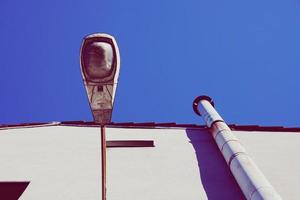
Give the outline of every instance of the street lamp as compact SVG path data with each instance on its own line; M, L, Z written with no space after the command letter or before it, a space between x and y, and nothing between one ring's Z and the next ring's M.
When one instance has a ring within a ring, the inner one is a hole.
M90 106L93 114L94 121L102 124L111 122L112 111L113 107L114 98L117 86L118 79L120 67L120 59L119 50L117 44L115 40L111 35L100 33L92 34L84 38L81 48L80 53L80 61L81 71L85 88L86 88Z

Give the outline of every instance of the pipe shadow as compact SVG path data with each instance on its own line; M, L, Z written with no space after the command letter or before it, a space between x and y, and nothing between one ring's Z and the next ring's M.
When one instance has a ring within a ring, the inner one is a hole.
M195 150L196 155L198 163L200 178L201 182L209 200L246 200L242 192L234 178L226 162L216 144L211 134L206 130L197 130L187 129L186 132L189 139Z

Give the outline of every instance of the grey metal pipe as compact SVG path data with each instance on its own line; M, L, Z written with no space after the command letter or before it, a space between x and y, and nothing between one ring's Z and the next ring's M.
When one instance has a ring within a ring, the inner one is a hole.
M209 128L216 143L227 163L231 171L242 191L247 200L280 200L281 198L259 169L254 162L246 152L244 148L221 117L218 113L213 106L214 104L211 98L207 96L199 96L194 100L193 104L193 108L196 114L201 115Z

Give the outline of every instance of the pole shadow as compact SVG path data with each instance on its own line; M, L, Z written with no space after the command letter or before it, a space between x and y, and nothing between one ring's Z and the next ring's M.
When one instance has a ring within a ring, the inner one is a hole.
M186 132L191 144L193 145L196 155L198 163L200 178L201 182L209 200L246 200L242 192L234 178L227 164L210 133L206 130L199 130L187 129Z

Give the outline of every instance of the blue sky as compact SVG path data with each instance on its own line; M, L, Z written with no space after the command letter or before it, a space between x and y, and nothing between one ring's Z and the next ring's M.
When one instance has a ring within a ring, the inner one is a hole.
M82 1L60 0L42 1L34 0L20 1L1 0L0 5L0 46L1 68L0 88L1 92L0 105L0 124L10 124L26 122L38 122L80 120L92 120L85 91L82 82L79 65L79 48L84 36L91 33L102 32L114 35L119 45L121 57L121 71L112 121L121 122L131 121L136 122L154 121L159 122L194 123L202 124L202 120L193 113L191 106L193 99L198 95L206 94L212 97L220 114L228 123L269 125L300 126L300 86L299 82L300 78L300 1L298 0L209 1L199 0L173 1L155 0L150 1L130 0L88 0Z

